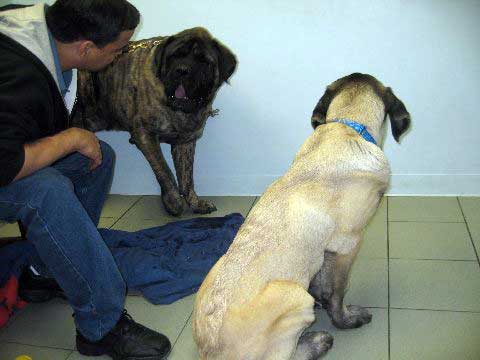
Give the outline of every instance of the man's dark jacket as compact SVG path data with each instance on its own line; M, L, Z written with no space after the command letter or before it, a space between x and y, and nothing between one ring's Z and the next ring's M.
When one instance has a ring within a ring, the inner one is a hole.
M42 62L31 52L17 42L0 33L0 186L8 185L15 177L22 168L24 161L24 152L23 145L47 136L54 135L68 126L68 112L52 74Z

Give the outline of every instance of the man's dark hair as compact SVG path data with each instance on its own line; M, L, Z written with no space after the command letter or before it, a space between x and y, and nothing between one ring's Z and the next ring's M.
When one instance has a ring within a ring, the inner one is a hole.
M57 0L54 4L47 8L46 13L46 19L47 25L54 38L61 42L70 43L79 40L89 40L95 43L96 47L102 47L116 40L121 32L135 29L139 23L140 15L137 9L126 0Z

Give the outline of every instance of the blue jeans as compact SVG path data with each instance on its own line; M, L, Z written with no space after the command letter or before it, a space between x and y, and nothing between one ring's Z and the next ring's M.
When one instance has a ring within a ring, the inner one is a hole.
M90 159L78 153L74 153L26 177L0 188L0 219L12 222L20 219L25 228L27 240L33 244L41 260L64 291L74 311L76 327L87 338L92 341L99 340L114 327L124 309L126 285L110 251L99 234L97 227L101 211L112 180L115 155L112 149L107 143L101 142L103 160L101 165L92 171L89 170Z

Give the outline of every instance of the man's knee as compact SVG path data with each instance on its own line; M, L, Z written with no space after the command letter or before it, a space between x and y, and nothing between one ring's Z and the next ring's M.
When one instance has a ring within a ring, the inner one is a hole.
M42 197L46 195L51 196L56 193L62 194L70 193L74 194L74 186L71 180L53 168L49 167L41 170L36 174L35 179L35 195Z
M99 142L100 144L102 155L102 165L104 165L108 167L113 167L115 160L116 155L113 149L109 144L105 142L100 140Z

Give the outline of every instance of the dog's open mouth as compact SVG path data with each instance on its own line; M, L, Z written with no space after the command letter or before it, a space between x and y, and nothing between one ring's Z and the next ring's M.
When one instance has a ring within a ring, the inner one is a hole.
M182 84L180 84L175 91L175 98L178 99L188 99L188 97L186 95L186 91Z
M169 106L174 109L186 112L194 112L204 104L206 98L199 96L190 96L187 91L184 85L180 83L171 93L168 97Z

